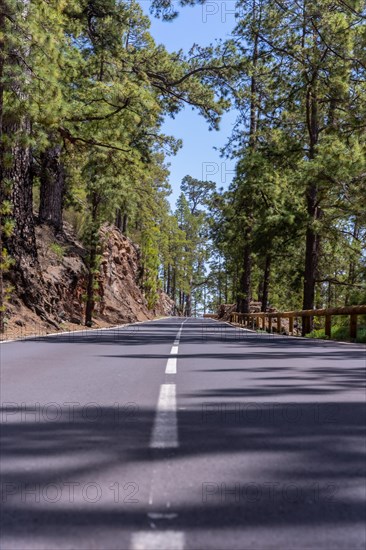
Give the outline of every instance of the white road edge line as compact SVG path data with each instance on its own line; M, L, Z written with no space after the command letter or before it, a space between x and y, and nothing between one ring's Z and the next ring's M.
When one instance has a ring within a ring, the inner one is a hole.
M143 531L132 534L131 546L131 550L184 550L184 533L171 530L166 530L162 531Z
M92 332L105 331L129 327L146 323L152 323L156 321L160 321L162 320L169 319L172 317L160 317L162 318L149 320L132 322L133 323L127 323L120 325L115 325L107 327L103 327L92 329L86 328L78 330L66 331L51 333L43 334L39 337L43 338L66 335L83 333L87 334ZM8 343L24 341L25 340L33 339L38 336L35 334L31 335L7 340L0 341L0 345Z
M176 395L176 384L161 384L160 391L155 419L150 444L150 448L161 449L178 447L178 441Z

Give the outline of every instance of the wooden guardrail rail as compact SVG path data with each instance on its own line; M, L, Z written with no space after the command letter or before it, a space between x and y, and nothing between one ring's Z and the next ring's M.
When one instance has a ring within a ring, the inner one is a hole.
M346 315L350 317L349 325L350 329L350 339L357 339L357 327L358 315L366 314L366 305L359 305L357 306L351 306L321 309L280 312L275 312L247 313L249 314L235 312L231 314L230 322L256 329L262 329L272 332L273 319L276 319L276 333L282 333L282 319L289 319L289 334L293 335L294 331L294 319L308 317L325 317L325 335L330 338L331 336L332 316L341 315Z

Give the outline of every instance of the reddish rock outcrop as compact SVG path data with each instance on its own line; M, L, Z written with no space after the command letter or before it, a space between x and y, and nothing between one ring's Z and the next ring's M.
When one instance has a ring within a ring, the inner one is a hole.
M36 293L41 298L34 303L27 301L27 287L14 287L7 310L7 327L20 327L37 324L46 329L64 328L70 325L79 325L83 323L85 304L86 277L87 273L85 263L86 251L74 235L70 226L65 224L63 234L55 236L53 230L47 225L39 225L36 230L39 267L34 279L32 294ZM102 254L100 274L97 278L99 287L95 310L95 321L97 326L147 320L159 316L166 316L172 314L174 307L173 301L163 292L159 292L159 299L154 309L150 311L140 286L140 276L141 270L139 248L115 227L110 225L104 225L101 230Z

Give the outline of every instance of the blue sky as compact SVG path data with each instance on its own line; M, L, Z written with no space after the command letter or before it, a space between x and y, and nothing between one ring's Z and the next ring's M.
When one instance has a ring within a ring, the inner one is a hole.
M169 157L171 175L169 180L173 190L170 200L173 207L179 194L179 188L182 178L188 174L198 179L208 179L216 182L219 187L226 187L231 181L233 174L234 162L220 157L220 152L214 149L223 147L231 133L232 127L235 120L235 112L227 113L223 116L219 131L209 131L208 124L197 112L187 107L173 119L167 118L162 132L183 139L183 146L175 157ZM208 45L218 39L228 38L235 24L235 19L232 11L236 3L231 0L222 1L209 1L203 6L186 7L181 9L178 17L173 22L163 22L150 15L151 23L150 31L156 42L164 44L168 51L175 51L181 49L187 52L194 43L204 46ZM140 0L141 5L146 13L149 13L150 0Z

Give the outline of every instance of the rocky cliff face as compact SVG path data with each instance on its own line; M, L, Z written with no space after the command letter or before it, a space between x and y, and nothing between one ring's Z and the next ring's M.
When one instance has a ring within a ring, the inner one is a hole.
M139 249L131 240L125 237L113 226L103 226L101 233L104 249L99 280L99 288L100 300L96 307L96 313L112 323L119 323L122 319L129 322L137 320L147 320L159 315L169 315L173 313L174 303L168 296L161 292L154 310L149 310L145 299L140 288L139 283L141 268L139 257Z
M44 328L66 328L71 325L79 325L83 323L85 305L84 300L86 284L85 250L80 242L75 238L70 227L65 225L63 235L55 237L54 233L48 225L37 226L37 245L40 269L34 275L31 289L13 282L15 286L7 310L8 328L23 327L37 323ZM101 239L103 246L100 274L98 278L98 297L95 310L95 321L97 326L147 320L159 316L165 316L173 313L174 302L161 291L155 310L149 310L139 284L141 269L138 247L129 239L124 236L113 226L104 225L101 231ZM42 294L37 301L29 300L28 295L34 296Z

